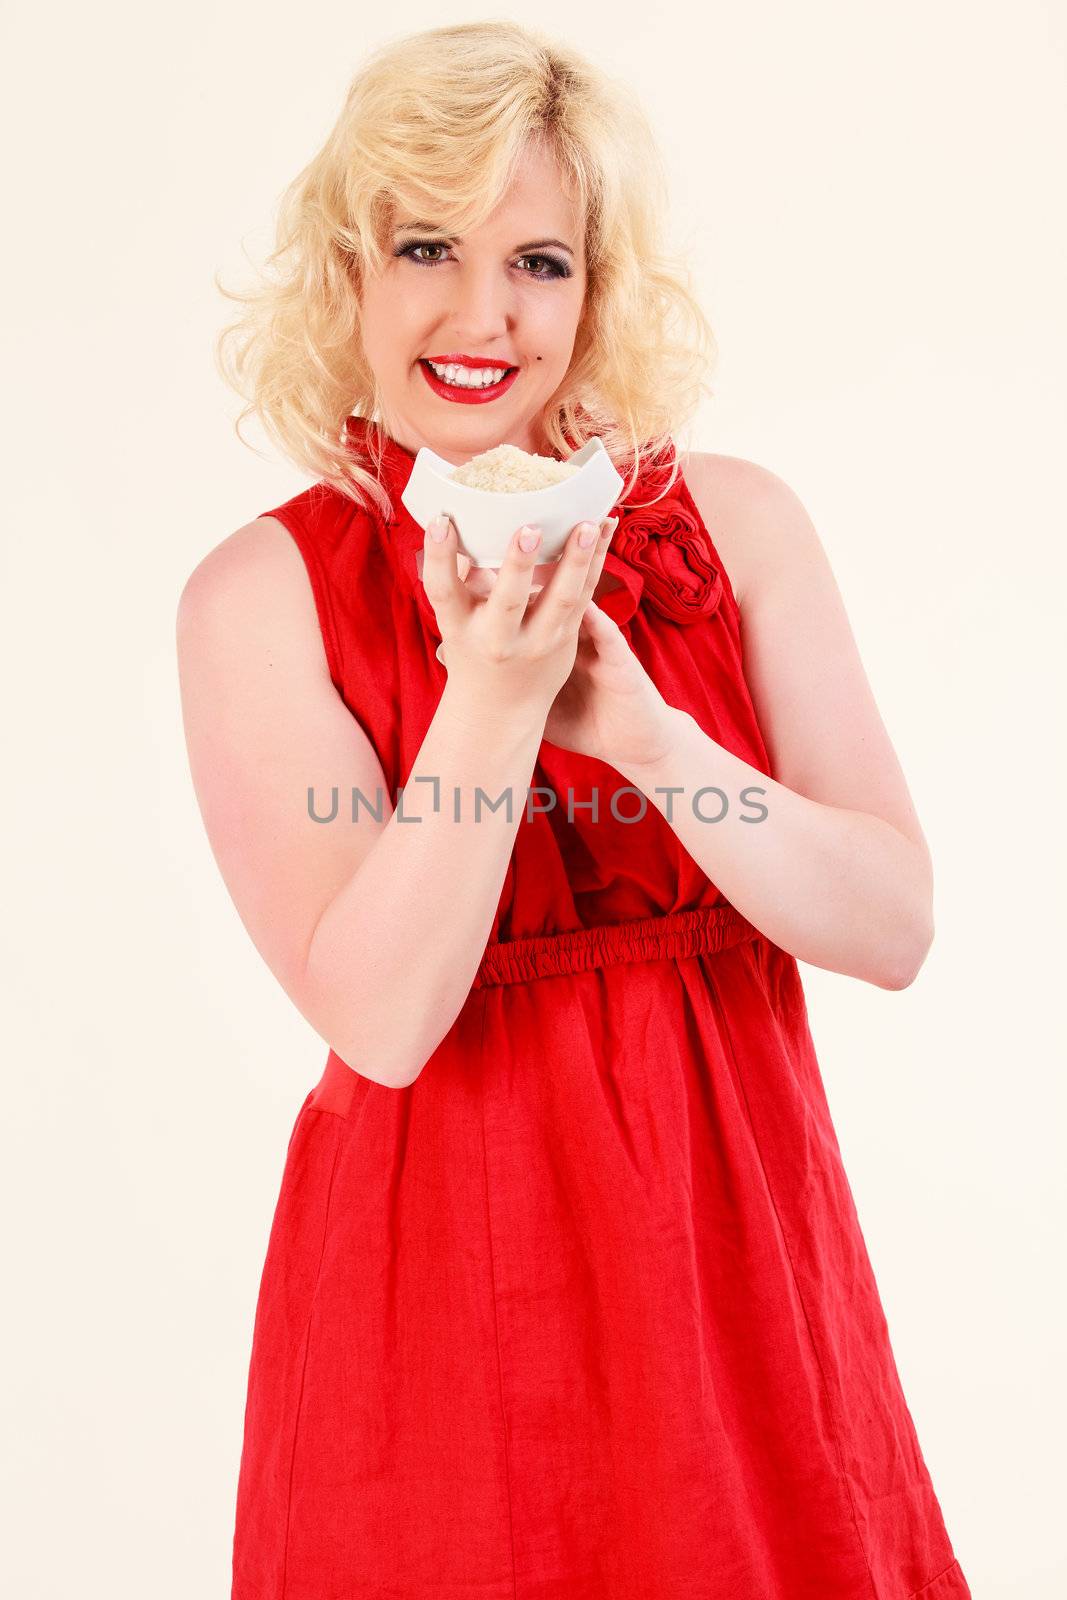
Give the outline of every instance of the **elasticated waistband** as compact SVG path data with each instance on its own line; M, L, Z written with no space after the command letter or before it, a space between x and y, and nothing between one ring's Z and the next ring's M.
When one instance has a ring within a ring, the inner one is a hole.
M657 916L489 944L471 988L478 988L567 974L623 963L715 953L741 942L758 937L758 930L730 904L687 909Z
M489 944L471 989L573 973L629 962L712 954L759 936L759 931L729 904L684 910L647 918ZM304 1102L304 1106L348 1117L359 1082L358 1075L331 1048L323 1076Z

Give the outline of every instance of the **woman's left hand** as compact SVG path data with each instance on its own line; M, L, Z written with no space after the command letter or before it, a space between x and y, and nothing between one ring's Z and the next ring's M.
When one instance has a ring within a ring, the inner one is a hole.
M665 754L670 742L672 711L613 620L591 600L580 624L578 649L573 670L552 704L544 728L544 739L566 750L597 758L619 769L654 762Z

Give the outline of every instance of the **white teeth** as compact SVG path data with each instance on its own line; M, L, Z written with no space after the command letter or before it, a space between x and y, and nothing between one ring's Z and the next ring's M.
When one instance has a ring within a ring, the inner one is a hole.
M473 369L451 364L442 367L428 360L433 371L445 381L459 387L480 388L499 381L508 371L508 367Z

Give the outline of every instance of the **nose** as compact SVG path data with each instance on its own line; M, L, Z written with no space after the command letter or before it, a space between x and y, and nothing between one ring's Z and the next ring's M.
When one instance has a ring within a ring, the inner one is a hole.
M515 286L509 279L507 266L466 264L452 276L449 285L453 324L455 331L453 349L491 353L494 340L505 340L514 318Z

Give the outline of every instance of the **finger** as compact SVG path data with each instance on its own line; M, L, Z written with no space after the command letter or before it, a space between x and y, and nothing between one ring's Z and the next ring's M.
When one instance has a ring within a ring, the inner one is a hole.
M580 600L583 611L586 605L593 596L603 570L612 535L618 523L618 518L610 518L601 523L594 558L590 564Z
M594 553L585 574L585 578L572 610L568 602L566 612L557 612L555 622L550 616L546 628L557 627L568 616L578 615L579 631L581 627L582 616L599 582L610 543L610 536L615 524L601 524L600 533L594 548ZM550 597L550 585L546 580L546 585L535 598L527 612L528 619L536 612L538 602L545 601L546 605ZM533 625L528 620L527 627Z
M583 523L574 528L554 571L539 597L536 617L537 627L547 630L582 612L598 581L611 537L607 524ZM581 538L584 530L591 530L595 536L587 548L582 546Z
M498 639L514 636L517 631L529 602L533 572L538 562L542 541L540 529L524 525L513 536L485 604L486 623ZM532 539L532 548L524 549L521 542L525 538L528 544Z
M616 628L614 622L597 604L594 600L590 599L585 608L582 619L583 625L594 638L598 640L605 638Z
M610 615L590 599L583 614L582 623L585 636L598 652L606 657L621 648L628 651L629 647L620 627Z
M497 570L493 568L471 566L468 570L463 579L465 587L469 593L485 598L495 585L497 577Z
M423 544L422 583L443 631L461 622L474 603L459 575L458 566L458 541L453 523L446 514L427 523ZM439 541L434 539L432 530L444 523L445 537Z

